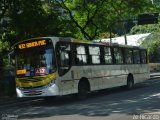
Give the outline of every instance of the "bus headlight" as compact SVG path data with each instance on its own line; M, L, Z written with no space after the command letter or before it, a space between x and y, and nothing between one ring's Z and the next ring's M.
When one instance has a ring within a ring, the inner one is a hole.
M20 89L18 88L16 88L17 96L18 97L23 97L23 95Z

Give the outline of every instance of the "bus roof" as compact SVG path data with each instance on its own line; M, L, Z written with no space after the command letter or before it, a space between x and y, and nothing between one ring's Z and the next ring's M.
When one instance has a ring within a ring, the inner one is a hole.
M110 46L125 47L134 48L145 49L145 48L137 46L125 45L120 44L116 43L103 42L99 41L94 41L84 40L76 39L69 37L57 37L54 36L50 37L39 37L28 39L15 43L12 47L12 49L18 44L28 41L33 40L44 39L48 40L47 39L49 40L50 39L58 41L56 42L61 41L66 41L74 43L90 44L95 45L101 45Z

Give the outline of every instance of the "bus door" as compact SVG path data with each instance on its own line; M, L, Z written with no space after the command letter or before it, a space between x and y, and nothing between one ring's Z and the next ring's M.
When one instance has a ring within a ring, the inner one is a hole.
M72 93L73 85L72 73L70 69L71 67L71 47L70 43L64 42L58 42L56 46L57 59L58 71L60 77L59 78L60 82L59 80L60 84L59 85L60 91L62 91L62 94L67 94Z

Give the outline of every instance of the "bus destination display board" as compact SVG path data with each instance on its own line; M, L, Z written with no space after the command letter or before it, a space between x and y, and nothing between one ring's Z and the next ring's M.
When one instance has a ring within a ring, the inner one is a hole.
M19 49L24 49L36 47L40 46L44 46L48 43L47 42L46 40L38 40L36 41L31 41L24 43L18 44L17 47Z

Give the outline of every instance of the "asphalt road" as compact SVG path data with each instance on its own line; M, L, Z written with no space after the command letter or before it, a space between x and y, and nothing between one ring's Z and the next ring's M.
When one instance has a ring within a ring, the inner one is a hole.
M10 103L5 102L5 104L0 104L0 120L6 120L6 118L11 118L7 120L65 120L119 120L155 120L160 120L160 79L152 79L146 81L143 83L136 85L133 89L128 91L122 88L109 89L97 92L90 94L88 99L81 101L76 100L72 97L67 96L54 99L50 101L46 101L42 99L33 99L35 100L30 99L28 100Z

